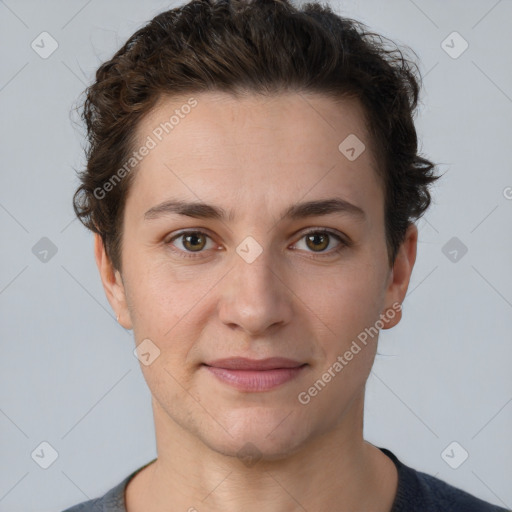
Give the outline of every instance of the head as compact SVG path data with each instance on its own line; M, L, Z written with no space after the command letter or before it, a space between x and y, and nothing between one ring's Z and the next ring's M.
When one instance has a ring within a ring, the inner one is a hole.
M416 66L359 22L337 16L329 7L311 3L298 8L283 0L254 2L194 0L184 6L160 14L133 35L118 52L98 69L95 82L88 88L83 111L89 138L86 169L80 173L81 184L74 197L74 208L81 221L96 234L96 258L107 296L123 327L133 330L137 345L147 339L159 354L150 365L140 365L160 413L221 453L234 454L249 440L270 456L279 457L348 420L350 410L361 411L364 386L373 362L378 335L360 336L372 328L390 328L398 323L416 253L417 231L414 223L429 206L434 165L420 155L413 119L420 87ZM235 356L262 359L275 356L288 357L306 366L296 379L265 393L242 393L218 382L204 367L205 362ZM324 390L303 394L328 371L331 377ZM338 372L335 361L349 350L353 354ZM277 427L287 409L291 419Z

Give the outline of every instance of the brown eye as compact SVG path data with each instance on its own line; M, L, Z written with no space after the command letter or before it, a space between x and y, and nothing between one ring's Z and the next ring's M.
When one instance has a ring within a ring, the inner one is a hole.
M206 237L202 233L196 232L190 232L192 233L182 234L181 236L183 241L183 245L187 250L195 252L200 251L205 247L206 243Z
M199 257L205 255L209 249L213 248L215 244L209 235L201 231L183 231L165 242L173 252L179 256L186 257Z
M318 251L323 251L328 247L329 243L329 234L322 232L317 232L306 235L306 245L311 249L315 251L320 250Z
M334 256L339 253L345 248L350 246L350 242L345 240L342 235L336 233L325 229L312 229L303 234L301 238L294 244L294 248L312 254L316 257L327 257Z

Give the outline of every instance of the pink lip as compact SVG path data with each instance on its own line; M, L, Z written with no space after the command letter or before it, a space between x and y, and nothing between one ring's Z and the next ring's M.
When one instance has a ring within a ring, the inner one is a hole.
M243 358L231 358L213 361L203 366L212 373L220 380L236 388L241 391L252 392L256 392L267 391L277 387L291 380L297 376L306 365L306 364L284 358L272 358L261 360L254 360Z
M275 357L258 360L239 357L231 358L220 359L205 363L208 366L233 370L264 370L288 368L295 368L303 365L304 363L281 357Z

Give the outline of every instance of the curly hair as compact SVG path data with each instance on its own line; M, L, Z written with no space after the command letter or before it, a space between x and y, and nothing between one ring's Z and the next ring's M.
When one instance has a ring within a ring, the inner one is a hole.
M135 172L130 172L105 194L95 194L107 184L134 150L137 126L161 98L210 91L223 91L236 95L240 92L270 94L285 91L318 93L334 99L355 98L362 104L366 122L384 191L386 241L389 261L392 266L409 225L419 219L431 203L429 187L440 176L434 176L434 163L419 155L417 136L413 119L417 105L421 80L417 64L404 57L403 51L388 39L369 31L363 23L336 15L328 5L312 2L296 7L288 0L193 0L183 6L162 12L133 34L116 54L97 69L95 81L84 91L86 95L81 116L87 127L86 169L78 172L81 183L73 197L74 211L84 225L101 236L113 268L121 270L121 250L124 206Z

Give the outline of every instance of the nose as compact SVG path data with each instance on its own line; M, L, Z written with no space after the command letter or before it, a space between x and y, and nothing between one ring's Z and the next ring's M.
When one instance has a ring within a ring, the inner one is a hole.
M221 321L232 329L238 329L251 336L264 335L287 324L291 321L293 313L293 294L286 282L286 277L279 269L275 259L269 251L265 250L250 264L237 254L234 255L234 266L223 281L223 287L219 307L219 316Z

